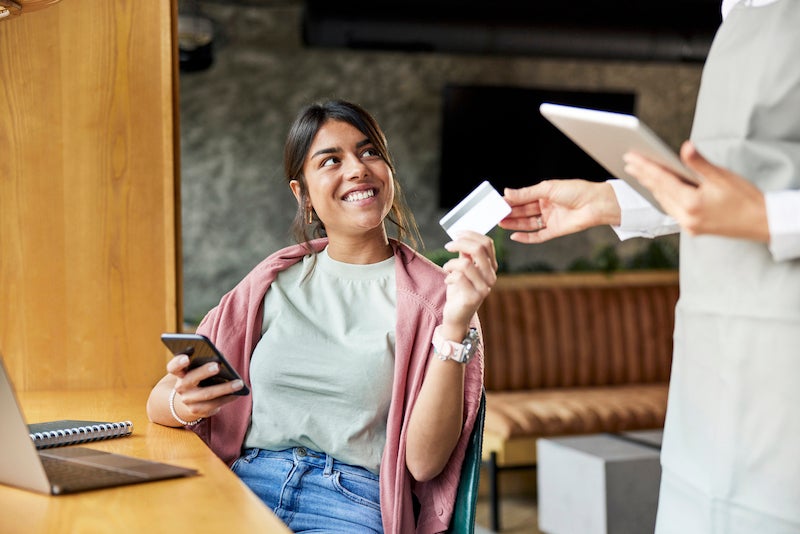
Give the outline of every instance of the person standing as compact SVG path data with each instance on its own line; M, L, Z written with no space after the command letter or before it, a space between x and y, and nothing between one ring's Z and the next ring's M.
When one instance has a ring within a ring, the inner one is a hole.
M800 3L796 0L725 0L722 7L724 21L717 32L704 67L691 136L681 149L681 159L704 179L697 188L682 182L678 176L636 153L625 154L626 170L649 188L670 216L657 212L621 180L598 184L579 180L549 180L528 188L504 192L513 210L500 226L515 231L510 238L525 243L537 243L600 224L611 224L622 238L660 235L680 230L680 298L676 308L673 362L661 460L662 476L656 526L657 534L791 534L800 534L800 386L800 109Z

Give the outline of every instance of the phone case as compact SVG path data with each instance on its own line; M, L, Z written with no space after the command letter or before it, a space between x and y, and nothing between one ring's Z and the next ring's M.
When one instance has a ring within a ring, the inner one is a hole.
M187 354L190 359L189 370L213 361L219 364L220 370L218 374L200 382L199 386L204 387L242 378L207 337L197 334L166 333L161 335L161 340L173 354ZM237 395L246 395L250 393L246 385L241 389L231 394Z

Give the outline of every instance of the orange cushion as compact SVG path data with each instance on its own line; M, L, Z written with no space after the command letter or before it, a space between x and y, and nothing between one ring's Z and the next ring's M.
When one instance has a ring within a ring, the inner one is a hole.
M666 410L668 383L655 384L627 385L596 387L558 388L507 392L487 391L485 430L506 439L524 436L534 437L657 428L663 427Z

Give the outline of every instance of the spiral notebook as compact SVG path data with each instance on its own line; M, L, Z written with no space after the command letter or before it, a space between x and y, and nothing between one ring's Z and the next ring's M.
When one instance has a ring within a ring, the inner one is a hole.
M3 436L0 442L0 483L46 494L58 495L180 477L197 475L196 470L119 454L111 453L80 446L62 447L38 451L34 445L1 356L0 357L0 432Z
M38 449L78 444L102 440L132 435L133 425L131 421L110 422L79 420L59 420L47 422L30 424L28 426L31 438Z

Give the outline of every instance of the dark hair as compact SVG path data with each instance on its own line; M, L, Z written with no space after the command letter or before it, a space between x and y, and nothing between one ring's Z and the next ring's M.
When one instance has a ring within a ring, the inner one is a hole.
M289 131L284 150L284 166L287 183L295 180L299 181L301 199L291 227L292 235L298 243L307 243L312 239L327 235L322 221L314 214L312 224L307 224L305 210L307 199L307 185L302 171L314 137L327 120L333 120L345 122L353 126L365 135L388 166L392 173L394 186L394 200L387 218L397 227L397 240L408 242L413 248L421 244L421 238L414 217L407 205L399 183L395 175L395 168L388 150L385 136L377 122L367 111L355 104L340 100L332 100L324 102L311 104L299 112Z

